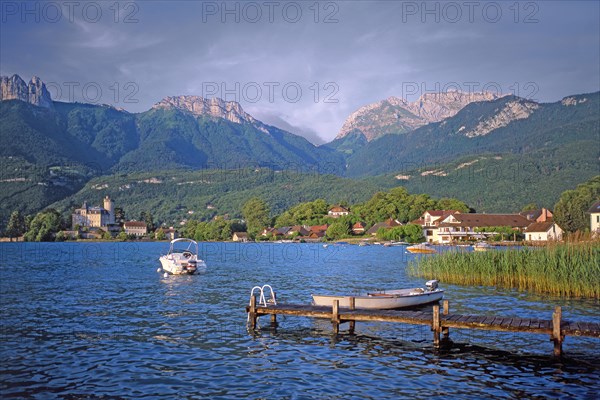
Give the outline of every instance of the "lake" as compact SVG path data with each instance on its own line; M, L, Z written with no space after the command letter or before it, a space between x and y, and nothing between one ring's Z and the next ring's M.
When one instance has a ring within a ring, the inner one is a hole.
M407 276L407 262L418 256L405 253L404 247L360 246L323 246L316 244L263 244L201 243L201 252L209 267L202 275L164 277L157 272L159 256L167 251L168 243L0 243L1 350L0 387L1 397L36 398L219 398L360 399L449 397L454 398L596 398L600 385L600 340L567 337L563 349L566 356L560 360L552 358L552 344L547 335L450 330L451 345L438 349L433 348L431 328L387 323L357 323L355 335L349 335L345 324L337 337L326 320L278 316L279 327L271 329L268 316L260 319L261 330L247 331L245 309L253 285L272 284L279 302L310 303L312 293L359 293L374 289L422 286L424 281ZM563 319L600 322L599 300L568 300L488 287L465 287L441 283L453 312L530 317L550 319L555 305L563 306Z

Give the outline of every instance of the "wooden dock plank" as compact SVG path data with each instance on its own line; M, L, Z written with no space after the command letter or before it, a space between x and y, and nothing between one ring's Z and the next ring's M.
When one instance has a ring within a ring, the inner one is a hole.
M462 317L462 315L458 314L449 314L449 315L442 317L442 321L456 321Z
M519 328L522 321L522 319L520 318L512 318L512 320L506 325L509 326L512 328Z
M546 319L513 317L505 316L489 316L454 314L440 315L440 323L442 328L472 329L552 334L552 320ZM340 322L365 321L378 321L403 323L417 325L432 325L432 313L420 311L386 310L352 310L348 308L340 308L338 316ZM272 315L290 315L328 319L332 319L332 309L328 307L319 307L310 305L288 304L279 304L266 307L260 306L255 307L257 316ZM572 322L562 320L561 325L561 333L567 336L583 336L600 338L600 324L580 321ZM248 313L251 307L246 307Z

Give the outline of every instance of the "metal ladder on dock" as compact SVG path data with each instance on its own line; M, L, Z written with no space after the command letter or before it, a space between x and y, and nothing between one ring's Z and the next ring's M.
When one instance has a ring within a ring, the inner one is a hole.
M273 305L277 305L276 295L271 285L267 284L260 286L254 286L251 291L250 296L250 301L249 305L252 306L252 299L256 297L255 291L258 291L258 296L259 294L258 301L255 303L264 307L268 307L269 304ZM270 295L268 301L265 296L265 292L268 288ZM247 324L250 324L251 316L248 312Z
M251 297L256 295L254 294L255 290L259 290L259 298L257 303L267 308L268 304L276 305L277 303L275 293L273 289L270 284L266 284L261 287L262 286L254 286L251 291L250 296ZM270 296L269 300L266 300L265 295L265 289L269 289L270 292Z

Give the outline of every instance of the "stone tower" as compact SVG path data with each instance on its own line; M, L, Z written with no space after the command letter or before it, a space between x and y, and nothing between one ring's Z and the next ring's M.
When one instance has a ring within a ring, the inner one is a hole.
M109 224L114 224L115 222L114 205L114 201L107 195L104 199L104 208L108 213L109 216L108 221Z

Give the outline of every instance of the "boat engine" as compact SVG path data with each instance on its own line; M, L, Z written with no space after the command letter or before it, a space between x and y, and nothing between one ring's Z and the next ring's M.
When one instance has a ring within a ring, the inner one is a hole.
M437 289L439 281L437 280L430 280L426 282L426 285L429 290L429 291L433 291Z

